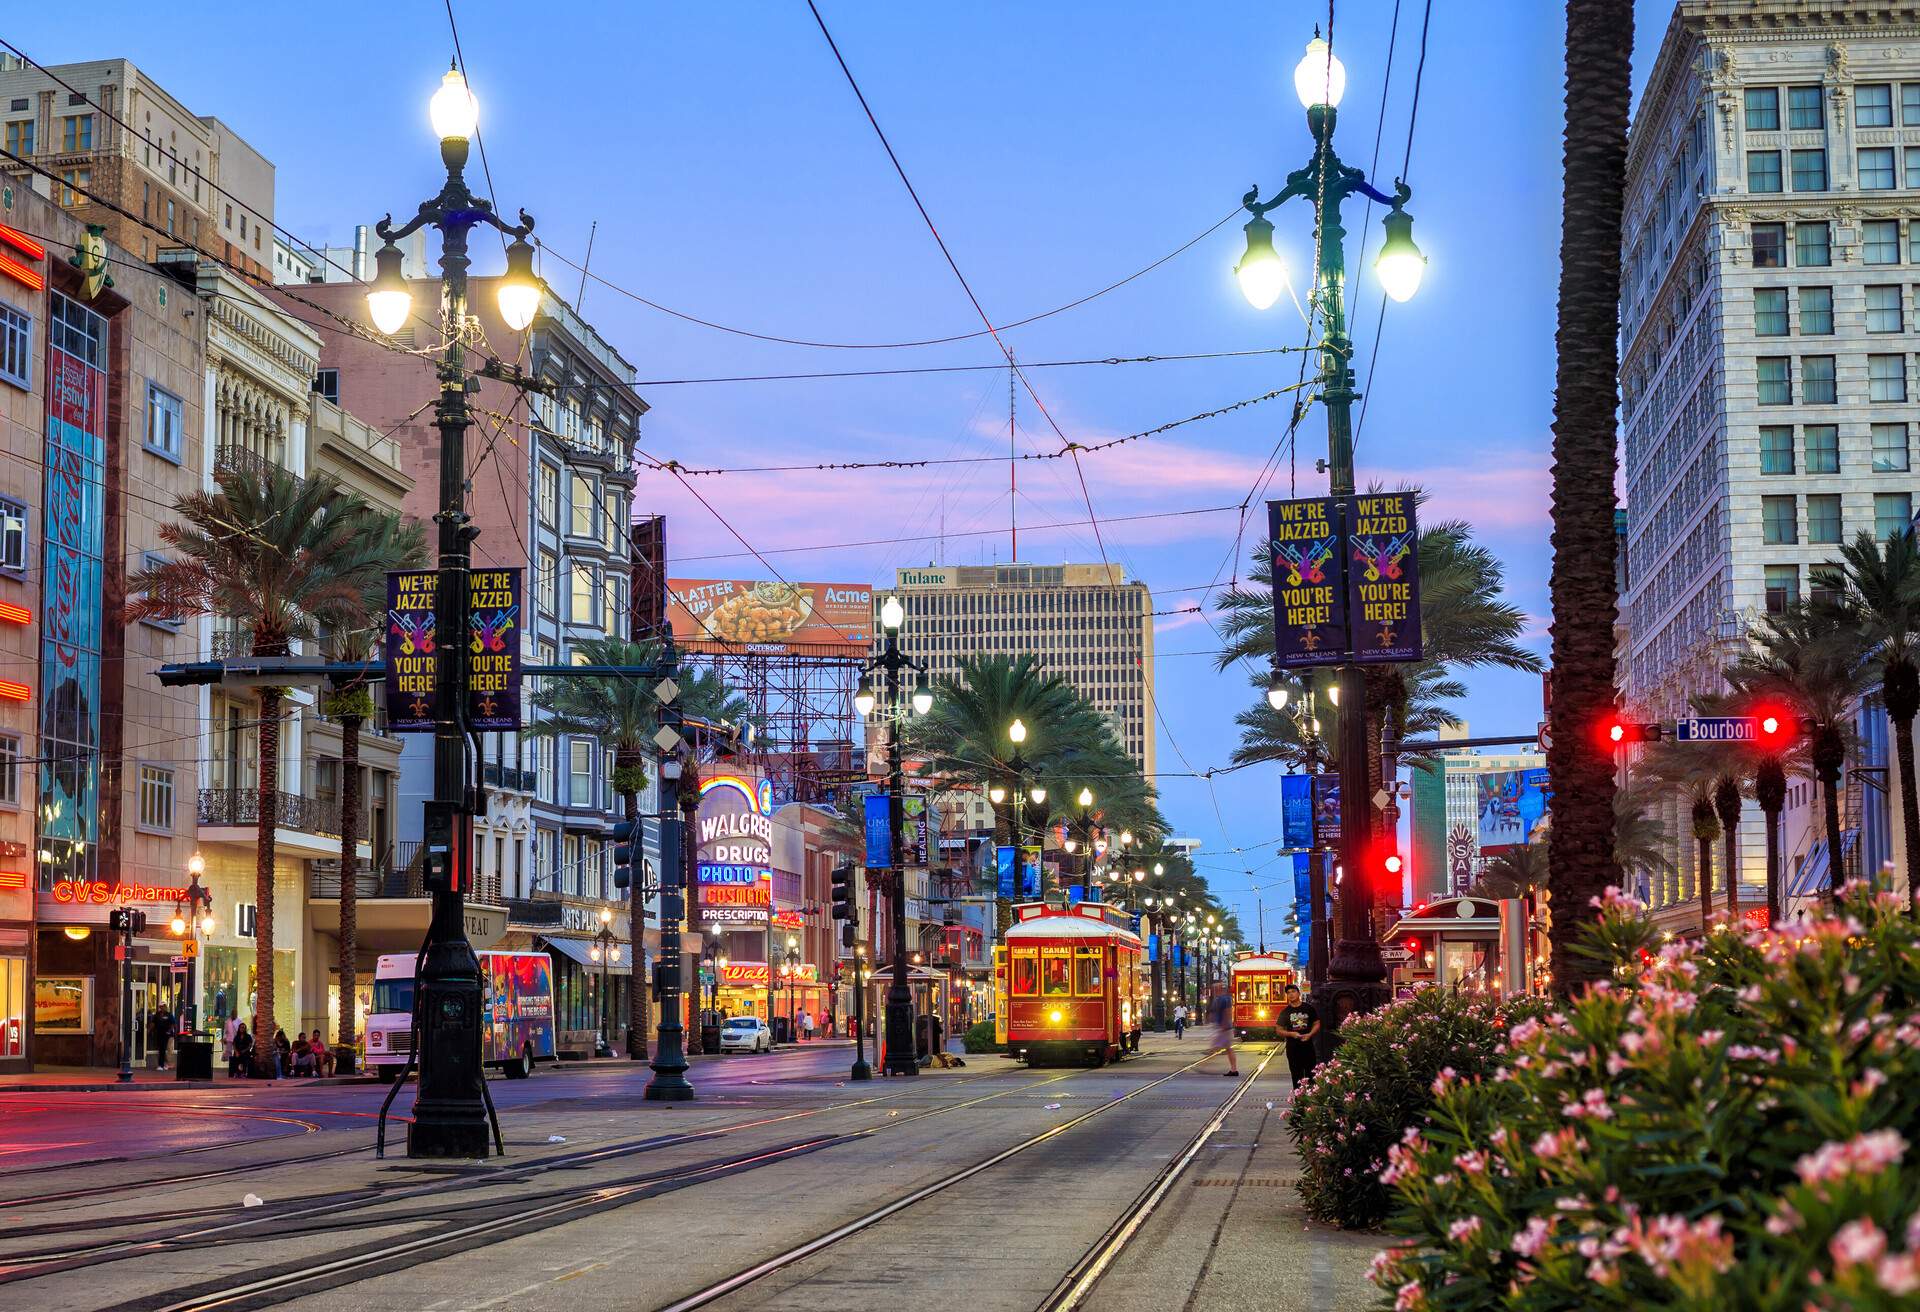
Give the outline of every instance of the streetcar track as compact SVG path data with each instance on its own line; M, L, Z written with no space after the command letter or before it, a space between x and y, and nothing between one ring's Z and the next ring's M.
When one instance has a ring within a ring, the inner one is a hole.
M692 1312L768 1276L813 1256L1003 1162L1057 1138L1133 1098L1181 1076L1207 1060L1205 1055L1045 1130L878 1207L827 1232L662 1307L658 1312ZM1255 1076L1248 1076L1236 1090L1229 1103L1236 1103ZM1271 1052L1260 1068L1273 1058Z
M1279 1053L1277 1043L1185 1147L1164 1165L1106 1231L1068 1270L1036 1312L1071 1312L1080 1307L1111 1265L1166 1197L1168 1193Z
M349 1212L417 1197L441 1195L502 1183L522 1182L531 1176L556 1170L577 1169L596 1161L694 1143L768 1125L892 1101L911 1092L903 1089L896 1093L715 1127L511 1164L503 1164L428 1183L369 1186L311 1207L298 1206L316 1196L290 1200L288 1205L252 1215L184 1233L0 1256L0 1285L29 1281L138 1256L280 1237L295 1232L271 1229L276 1223ZM838 1138L862 1137L1042 1087L1082 1073L1070 1070L959 1102L926 1109L885 1121ZM343 1223L380 1225L385 1218L363 1216L317 1228L323 1231ZM608 1187L604 1182L578 1186L571 1192L586 1196ZM221 1237L237 1230L255 1230L253 1235ZM952 1081L955 1086L988 1076ZM995 1071L995 1076L1027 1072Z

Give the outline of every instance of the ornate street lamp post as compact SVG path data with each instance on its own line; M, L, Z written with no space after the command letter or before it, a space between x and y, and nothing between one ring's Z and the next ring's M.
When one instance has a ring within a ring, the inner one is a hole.
M597 1056L610 1056L612 1051L610 1042L608 1012L609 965L619 961L620 949L617 939L611 929L612 909L604 907L599 912L600 926L595 936L594 945L589 951L590 959L600 965L599 998L599 1034Z
M884 1026L885 1044L883 1074L918 1075L913 1034L913 1005L910 985L905 910L907 883L903 851L903 780L900 741L901 726L907 713L901 697L901 673L909 668L924 674L927 667L900 651L899 634L906 612L897 597L888 596L880 607L880 625L884 638L882 654L868 663L865 670L884 673L888 719L888 746L887 753L890 880L891 884L890 927L893 944L892 978L886 998ZM913 713L924 714L932 707L933 695L925 686L915 688L910 696ZM870 684L856 693L856 707L864 717L873 710L875 699Z
M429 106L448 176L439 192L397 229L388 215L375 228L383 243L376 257L377 276L366 297L375 327L389 335L401 329L411 312L412 297L397 241L430 224L441 230L442 311L445 340L438 367L440 393L434 422L439 431L438 560L435 600L436 633L433 796L427 807L424 832L432 910L418 983L421 1026L417 1098L407 1136L411 1157L485 1157L489 1148L487 1104L481 1060L482 977L464 926L463 899L472 877L472 817L479 801L473 789L467 707L469 689L468 576L474 530L465 506L465 436L471 421L469 404L467 268L469 232L478 225L492 226L513 239L497 299L506 327L519 333L532 323L541 295L527 238L535 224L523 209L518 224L506 224L469 189L463 175L479 107L458 70L450 70Z
M1390 207L1383 221L1386 236L1374 267L1387 294L1400 302L1413 296L1426 264L1412 240L1411 221L1404 208L1412 192L1402 179L1390 195L1369 184L1363 170L1343 164L1332 147L1337 107L1345 88L1345 69L1317 32L1295 72L1295 84L1316 146L1308 165L1289 174L1281 192L1261 203L1256 185L1242 201L1253 217L1245 226L1247 249L1235 271L1246 298L1259 310L1275 303L1285 284L1284 267L1273 245L1273 225L1265 215L1292 197L1306 198L1314 208L1318 262L1309 302L1321 319L1319 391L1328 413L1330 495L1350 498L1356 491L1350 408L1355 397L1351 342L1345 322L1345 231L1339 214L1344 200L1359 194ZM1344 881L1339 902L1340 938L1331 955L1328 980L1333 1023L1355 1010L1368 1010L1386 999L1385 970L1372 925L1374 890L1365 874L1374 781L1368 780L1365 688L1360 667L1349 663L1339 668L1341 816L1341 861L1353 878Z

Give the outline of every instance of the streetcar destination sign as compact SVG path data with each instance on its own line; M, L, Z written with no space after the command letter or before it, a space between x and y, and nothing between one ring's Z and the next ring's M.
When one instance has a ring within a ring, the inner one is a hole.
M1689 717L1676 720L1675 740L1683 742L1751 742L1757 739L1757 718L1750 716L1724 716L1720 717Z

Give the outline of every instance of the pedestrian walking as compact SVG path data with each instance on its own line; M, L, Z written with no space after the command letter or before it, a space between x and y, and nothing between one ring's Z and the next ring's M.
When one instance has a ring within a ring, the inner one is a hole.
M1208 1060L1215 1051L1224 1051L1229 1069L1224 1074L1229 1077L1237 1077L1239 1073L1233 1046L1232 1013L1231 997L1223 987L1211 999L1208 1010L1209 1018L1214 1027L1214 1032L1208 1052L1202 1060Z
M255 1043L244 1022L236 1021L227 1043L229 1076L235 1078L245 1078L250 1074Z
M174 1018L163 1000L150 1014L147 1023L147 1034L149 1053L155 1060L155 1069L167 1070L167 1048L174 1031Z
M1280 1017L1280 1033L1285 1040L1292 1084L1296 1089L1313 1071L1317 1063L1313 1039L1320 1030L1321 1022L1315 1007L1303 998L1298 986L1289 986L1286 991L1286 1004Z
M1173 1019L1174 1029L1177 1039L1183 1039L1188 1019L1188 1008L1183 1004L1179 1004L1174 1008Z
M800 1020L803 1041L811 1041L814 1037L815 1021L810 1009L802 1009Z

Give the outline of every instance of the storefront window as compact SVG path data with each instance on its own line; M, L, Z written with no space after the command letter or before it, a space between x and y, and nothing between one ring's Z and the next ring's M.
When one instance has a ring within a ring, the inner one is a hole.
M237 1016L251 1027L253 1023L257 975L257 955L253 947L230 947L212 946L203 951L205 977L203 985L206 1013L211 1021L223 1027L230 1018ZM274 1012L276 1024L292 1033L297 1017L294 994L295 954L290 950L276 950L274 954Z
M1492 982L1491 952L1493 944L1484 940L1442 940L1438 983L1442 988L1482 979Z
M0 1058L25 1056L26 1006L25 988L27 963L24 957L0 956Z

